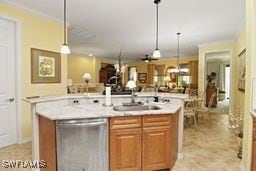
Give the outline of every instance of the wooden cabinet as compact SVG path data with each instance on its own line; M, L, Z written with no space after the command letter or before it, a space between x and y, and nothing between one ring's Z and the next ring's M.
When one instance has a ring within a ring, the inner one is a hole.
M256 118L254 118L253 121L253 126L252 141L252 151L251 166L251 171L256 171Z
M141 128L141 117L139 116L137 117L119 117L111 118L110 121L110 129L118 129L137 128Z
M165 170L171 170L175 163L177 158L178 148L178 113L174 114L158 115L145 116L115 117L109 119L109 157L110 171L142 171ZM50 171L57 171L56 139L56 123L43 117L39 117L39 134L40 160L46 160L48 167L41 170Z
M115 70L114 65L110 64L109 64L105 67L107 68L101 68L101 70L99 70L99 82L102 83L106 84L107 83L112 83L110 82L109 82L111 77L116 76L116 68ZM114 81L116 80L111 80Z
M142 151L143 171L150 171L170 168L171 161L170 158L170 153L171 155L170 149L171 145L170 132L170 126L165 126L161 127L153 127L143 128L143 136Z
M107 70L101 69L99 72L99 83L107 83L108 79L108 77Z
M179 116L178 112L176 113L175 114L171 116L171 131L170 135L171 139L171 168L173 168L178 157L178 130Z
M110 170L113 171L141 171L141 129L139 128L134 128L132 129L121 129L111 130L110 135Z
M57 166L56 141L56 140L55 121L49 120L45 118L40 116L39 119L39 144L40 160L43 160L47 162L47 166L46 168L42 168L39 170L48 171L55 171L57 170Z
M206 106L208 106L208 104L212 95L215 93L217 94L217 88L207 88L206 91ZM217 95L216 95L213 100L212 107L217 107L217 101L218 103L217 99Z
M122 117L110 118L110 171L119 171L124 170L135 171L139 170L148 171L169 169L173 167L175 162L176 162L178 150L178 113L170 115L166 114L166 115L137 116L135 117Z

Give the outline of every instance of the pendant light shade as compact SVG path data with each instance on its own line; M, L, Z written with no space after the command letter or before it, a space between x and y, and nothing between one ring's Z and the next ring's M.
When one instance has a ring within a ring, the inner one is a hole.
M156 5L156 46L155 50L153 54L153 58L160 58L161 56L161 54L158 47L158 4L162 1L160 0L154 0L154 2Z
M153 57L156 58L160 58L161 56L161 54L159 50L157 49L156 49L153 54Z
M176 68L171 69L170 72L173 73L188 73L189 71L189 69L187 68L180 68L180 59L179 61L180 57L180 34L182 33L177 33L177 41L178 39L177 48L177 64Z
M61 48L61 53L64 54L70 54L70 50L67 44L67 34L66 19L66 0L64 0L64 42L62 47Z
M68 46L66 45L68 44L63 44L63 46L61 48L61 53L64 54L70 54L70 50Z

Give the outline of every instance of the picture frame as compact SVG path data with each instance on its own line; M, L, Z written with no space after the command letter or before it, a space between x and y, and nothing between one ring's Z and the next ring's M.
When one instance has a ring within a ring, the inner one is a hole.
M147 83L147 73L138 73L138 81L141 83Z
M251 91L252 89L251 100L251 114L255 116L256 118L256 77L252 77L252 84Z
M33 84L37 84L56 83L61 83L61 55L60 53L51 51L33 48L31 48L31 83Z
M239 68L238 73L239 71L238 80L238 90L243 91L245 91L245 82L246 66L246 49L245 49L238 55L239 59L239 65L237 66L239 66L238 70Z

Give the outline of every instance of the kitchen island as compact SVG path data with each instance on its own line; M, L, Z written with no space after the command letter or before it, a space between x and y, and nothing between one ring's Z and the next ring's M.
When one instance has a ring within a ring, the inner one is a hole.
M130 169L133 170L153 170L168 169L172 168L177 158L182 158L183 124L183 107L184 99L188 96L181 94L157 94L166 102L156 103L153 102L155 94L149 93L137 93L136 101L139 101L149 105L155 104L161 108L158 110L122 111L116 111L111 107L104 107L105 96L97 94L92 94L88 96L78 95L69 95L35 98L37 99L24 99L31 104L33 135L32 141L33 151L33 159L40 160L44 155L49 164L48 170L56 170L57 161L56 156L56 121L99 118L107 118L108 122L109 140L109 166L110 170ZM124 102L130 102L130 95L120 95L116 96L112 96L112 103L116 106L120 105Z

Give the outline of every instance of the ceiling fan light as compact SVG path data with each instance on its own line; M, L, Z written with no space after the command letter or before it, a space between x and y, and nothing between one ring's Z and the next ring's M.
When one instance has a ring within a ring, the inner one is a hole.
M160 53L159 49L156 49L153 54L153 58L160 58L161 57L161 53Z
M70 50L67 44L64 43L62 47L61 48L61 53L64 54L70 54Z
M189 69L187 68L181 68L180 71L186 73L190 72L189 71Z
M178 73L179 71L179 69L177 68L173 68L167 71L170 73Z
M147 63L150 61L147 59L144 61Z

